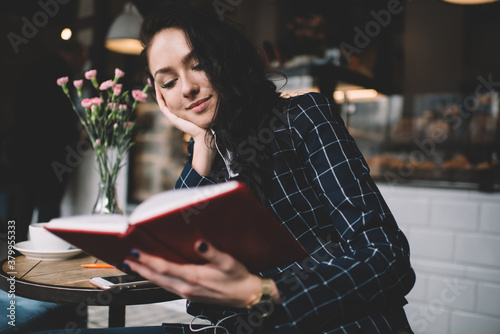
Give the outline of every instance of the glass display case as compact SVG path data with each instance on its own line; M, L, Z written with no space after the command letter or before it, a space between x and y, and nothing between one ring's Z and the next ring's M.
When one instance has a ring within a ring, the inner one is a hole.
M372 177L379 182L398 184L475 189L486 191L500 191L500 95L497 90L473 89L460 93L396 94L386 91L372 79L330 64L323 65L305 64L296 67L280 69L287 79L275 82L287 96L318 90L334 102L334 112L340 112L351 134L355 139L366 160L370 167Z
M426 186L472 188L487 191L500 190L500 168L499 159L500 149L499 92L486 92L477 95L452 93L446 94L422 94L411 97L411 101L405 101L402 95L379 95L366 99L349 100L345 98L337 101L347 126L364 155L370 167L372 177L378 181L393 184L414 184Z

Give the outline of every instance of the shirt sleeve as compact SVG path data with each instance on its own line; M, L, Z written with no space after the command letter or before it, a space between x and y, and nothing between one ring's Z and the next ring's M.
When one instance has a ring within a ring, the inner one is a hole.
M212 184L217 183L212 179L204 176L198 173L191 165L193 156L194 145L194 141L195 140L191 139L188 144L188 152L185 165L175 185L174 189L189 188L194 188L199 186Z
M289 109L291 120L289 126L297 156L320 200L328 212L340 241L320 259L314 258L306 263L299 263L290 269L274 277L282 300L282 306L288 318L286 323L276 325L287 332L308 333L311 329L333 321L344 323L378 311L383 307L402 307L407 301L403 298L413 286L415 277L409 261L409 247L406 239L399 229L393 217L369 174L369 170L353 139L348 133L340 116L332 113L329 102L321 94L307 94L300 98Z

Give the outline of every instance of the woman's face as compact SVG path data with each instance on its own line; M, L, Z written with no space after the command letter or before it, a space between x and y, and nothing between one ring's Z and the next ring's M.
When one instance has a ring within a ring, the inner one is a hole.
M216 111L217 101L217 96L204 71L200 69L198 61L194 56L192 50L189 46L183 31L177 28L167 28L156 34L152 40L148 52L149 69L162 96L168 109L177 116L193 123L200 127L207 129Z

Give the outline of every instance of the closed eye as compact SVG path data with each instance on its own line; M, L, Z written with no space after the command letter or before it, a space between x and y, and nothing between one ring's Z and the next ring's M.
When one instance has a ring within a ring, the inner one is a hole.
M171 80L164 84L159 87L166 89L171 88L172 88L177 80L178 79L173 79L175 80Z

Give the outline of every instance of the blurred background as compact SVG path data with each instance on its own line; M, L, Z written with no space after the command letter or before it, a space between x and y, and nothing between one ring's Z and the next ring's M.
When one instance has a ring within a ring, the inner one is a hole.
M478 4L458 4L440 0L399 1L395 0L191 0L186 2L233 22L261 48L279 88L288 96L312 90L324 93L335 105L365 156L375 179L410 242L413 264L417 272L417 285L409 296L408 315L416 333L497 333L500 326L500 176L500 133L499 102L500 80L500 1ZM53 79L65 73L78 80L86 70L97 69L100 82L112 78L116 67L125 71L124 89L143 87L146 63L138 54L137 38L141 20L162 0L25 0L5 2L0 10L1 59L0 102L0 217L3 232L6 220L16 219L16 194L24 183L34 182L42 165L56 161L64 164L64 182L56 189L61 195L61 215L89 213L95 200L98 182L92 149L85 145L85 135L69 115L74 112L51 96L51 88L59 90ZM127 213L152 194L172 187L184 163L186 139L184 134L172 127L158 109L154 100L150 98L139 106L135 116L140 130L119 181L120 200ZM30 218L37 221L36 210Z

